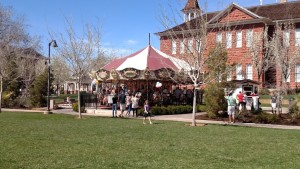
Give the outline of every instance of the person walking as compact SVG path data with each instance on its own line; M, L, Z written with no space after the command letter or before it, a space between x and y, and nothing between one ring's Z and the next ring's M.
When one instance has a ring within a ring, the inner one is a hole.
M151 118L150 107L147 99L144 104L144 112L143 116L144 116L143 120L143 124L147 124L146 123L145 121L147 117L149 117L149 123L152 124Z
M272 114L276 114L277 103L277 99L276 94L274 91L271 95L271 99L270 97L271 100Z
M132 100L132 95L130 94L129 93L126 97L126 103L127 111L126 116L129 117L130 115L130 114L132 107L132 103L131 98Z
M225 96L225 99L226 97L228 107L227 108L228 118L228 122L230 123L234 123L235 121L235 109L236 99L232 96L232 92L229 92L228 96Z
M133 116L133 118L135 114L137 118L138 114L138 110L139 104L138 106L139 101L138 94L134 94L136 95L131 99L132 103Z
M237 93L238 105L239 113L241 113L244 109L244 105L245 107L244 102L244 94L240 91L238 95Z
M125 116L123 114L125 110L126 104L126 97L124 91L121 91L121 94L119 96L120 108L121 114L118 116L122 118Z
M112 117L117 117L117 95L115 94L112 98Z

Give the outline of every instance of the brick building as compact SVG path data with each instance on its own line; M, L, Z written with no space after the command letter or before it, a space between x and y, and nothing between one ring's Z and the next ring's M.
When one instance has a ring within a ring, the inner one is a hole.
M197 19L202 18L198 16L205 16L205 20L207 27L206 41L205 54L207 56L209 50L213 48L219 43L227 50L228 58L227 63L234 65L234 67L228 76L227 80L243 80L247 79L260 82L263 87L274 88L282 85L282 75L276 63L271 66L264 72L259 80L255 66L250 57L245 57L249 55L250 48L253 42L254 35L258 33L262 33L266 30L267 34L272 38L277 29L276 25L288 23L295 26L287 28L282 26L281 32L285 43L288 47L290 52L295 51L300 47L300 1L288 2L285 0L281 0L280 3L250 7L246 8L233 3L222 11L205 13L202 12L197 0L188 0L186 5L182 11L184 15L184 22L181 24L161 32L156 33L160 38L160 50L167 54L180 57L189 51L188 48L193 45L193 52L197 52L199 44L195 38L191 38L189 32L197 30ZM296 88L300 83L300 61L294 65L289 67L287 83L290 88ZM265 50L264 50L262 47L258 52L261 59ZM262 39L261 44L266 43Z

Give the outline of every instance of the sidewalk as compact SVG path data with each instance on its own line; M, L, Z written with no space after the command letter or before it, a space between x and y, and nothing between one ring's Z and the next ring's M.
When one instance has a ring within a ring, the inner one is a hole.
M269 124L246 123L239 123L227 124L229 123L223 121L203 120L196 120L197 125L198 124L207 124L228 125L236 126L253 127L271 128L278 129L289 129L300 130L300 126L279 125ZM161 115L155 116L154 115L153 120L174 121L184 122L191 123L192 121L192 114L190 113L191 114L187 114L167 115ZM93 113L82 113L83 116L96 116L111 117L113 112L109 109L98 109ZM60 109L51 111L55 114L61 114L78 115L78 113L73 111L72 109ZM27 112L38 112L42 113L46 110L45 109L35 110L15 109L7 109L3 108L2 111ZM197 113L197 115L201 114L203 113ZM91 110L93 109L89 109L87 110ZM117 112L120 113L120 111Z

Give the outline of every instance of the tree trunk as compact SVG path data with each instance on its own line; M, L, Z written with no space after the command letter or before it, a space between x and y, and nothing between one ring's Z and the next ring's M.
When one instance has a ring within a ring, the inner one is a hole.
M195 126L196 126L196 122L195 118L196 116L196 111L197 107L196 100L197 94L196 96L197 92L197 90L195 86L194 92L193 103L193 107L192 120L192 124L190 125Z
M82 119L81 110L81 106L80 102L81 104L80 95L80 87L81 83L77 83L79 84L78 87L78 91L77 89L78 95L78 109L79 115L79 119Z
M2 100L3 86L3 79L4 78L0 77L0 114L2 111Z

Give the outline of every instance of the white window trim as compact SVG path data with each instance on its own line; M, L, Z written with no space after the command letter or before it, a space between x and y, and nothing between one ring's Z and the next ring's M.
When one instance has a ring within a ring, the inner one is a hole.
M295 46L300 46L300 28L296 28L295 31Z
M243 34L242 36L242 31L237 31L236 34L236 48L241 48L242 47L242 43L243 37L242 39Z
M229 71L227 75L227 81L231 81L232 79L232 71Z
M176 45L176 41L174 40L172 40L172 54L176 54L176 47L177 49Z
M251 29L247 30L246 35L246 47L251 47L253 39L253 31L254 30Z
M191 38L189 39L188 40L188 51L189 53L193 53L193 39Z
M288 30L286 30L282 33L284 33L284 44L286 47L290 46L290 31Z
M185 52L185 48L184 44L185 40L183 38L180 42L180 54L186 53Z
M221 43L222 45L222 32L217 32L216 35L216 43Z
M227 32L226 35L226 47L228 48L232 48L232 33L231 32Z
M295 82L300 82L300 64L296 64L295 67Z
M291 77L290 79L291 75L290 72L291 74L291 70L289 70L288 73L288 77L286 81L286 82L290 82L291 81Z
M253 79L253 66L251 64L247 64L246 67L246 79L254 80Z
M200 52L201 50L201 39L197 38L196 41L196 48L197 52Z
M242 65L241 64L237 64L236 67L236 79L239 80L243 80L244 79L242 69Z

